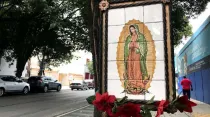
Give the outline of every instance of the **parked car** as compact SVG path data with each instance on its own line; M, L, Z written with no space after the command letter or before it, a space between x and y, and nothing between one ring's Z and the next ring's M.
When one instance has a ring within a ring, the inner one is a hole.
M24 82L28 82L28 77L21 77L21 78Z
M39 77L41 76L31 76L33 77L29 77L28 82L30 84L31 90L41 90L46 93L47 92L49 91L47 90L57 90L58 92L60 91L62 87L61 83L54 79L55 78L45 76Z
M81 89L82 90L88 90L88 86L86 82L82 80L77 80L79 81L73 81L70 85L71 90L77 89L77 90Z
M89 89L92 89L90 88L94 89L95 88L94 81L92 80L85 80L85 81L87 84Z
M23 94L27 94L30 90L30 85L28 83L24 82L20 79L15 77L16 76L4 75L0 75L0 96L2 96L6 93L22 92Z

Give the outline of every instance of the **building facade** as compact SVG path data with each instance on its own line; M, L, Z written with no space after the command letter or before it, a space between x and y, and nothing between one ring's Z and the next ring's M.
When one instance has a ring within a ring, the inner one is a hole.
M16 70L16 61L14 61L11 65L11 63L6 61L4 58L0 58L0 75L11 75L15 76ZM28 75L27 71L28 63L25 65L24 71L23 69L22 77L27 77Z
M181 93L182 89L180 83L184 75L185 76L186 76L192 81L194 90L191 93L192 98L200 101L203 102L210 104L210 55L210 15L207 19L193 35L191 38L180 51L175 58L176 67L176 71L178 75L178 92Z
M84 72L85 70L84 76L84 80L93 80L94 79L94 75L90 73L88 67L88 63L91 62L90 59L86 59L86 63L84 69L85 67Z

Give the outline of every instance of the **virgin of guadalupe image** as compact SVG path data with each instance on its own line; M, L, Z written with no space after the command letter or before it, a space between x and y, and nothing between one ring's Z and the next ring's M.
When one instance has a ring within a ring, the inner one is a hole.
M185 52L184 59L184 75L187 75L187 54Z
M135 25L129 25L129 30L130 34L126 37L124 48L124 63L125 67L124 76L125 81L124 84L126 92L127 93L136 95L145 93L144 92L144 87L145 85L144 80L149 77L148 76L147 68L146 63L147 54L148 50L147 46L147 42L144 35L141 33L140 33L138 25L133 24Z

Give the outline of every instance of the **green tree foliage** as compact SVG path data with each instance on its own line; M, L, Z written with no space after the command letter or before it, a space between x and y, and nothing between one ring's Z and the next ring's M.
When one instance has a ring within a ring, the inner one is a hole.
M92 61L91 61L87 63L88 71L89 69L90 74L94 74L93 63Z
M90 1L86 0L1 0L0 3L0 56L3 56L9 61L17 60L17 76L20 77L24 68L25 64L30 57L35 56L42 54L51 60L57 61L61 61L67 59L72 58L72 52L81 49L85 49L93 53L94 69L95 71L98 66L96 57L101 50L94 49L95 45L99 42L98 37L99 39L98 30L100 25L99 20L100 12L98 6L99 0L93 0ZM172 18L173 34L174 44L176 45L180 43L180 40L183 35L188 36L192 35L191 27L189 24L189 18L195 17L203 11L205 10L207 4L210 0L172 0ZM55 61L50 63L56 63ZM92 45L92 48L89 46Z
M204 11L207 5L210 0L176 0L172 0L172 26L173 34L174 44L175 46L179 44L180 43L183 36L191 36L192 34L192 27L189 23L189 18L193 18L197 17L200 13Z
M204 11L207 5L210 0L171 0L172 2L172 18L173 34L174 44L175 46L179 44L183 36L191 36L192 34L192 27L189 23L189 18L193 18L198 16L200 13ZM85 4L87 5L82 5L86 8L83 8L85 12L83 12L82 16L85 18L88 23L87 22L87 26L93 26L95 22L96 23L97 23L94 18L95 17L99 17L97 12L99 12L94 8L98 8L98 2L100 1L94 0L89 1L89 3L88 4L86 0L79 0L84 2L79 4ZM93 27L95 28L90 28L92 33L93 31L94 33L94 29L98 27ZM94 34L90 36L95 36L96 37ZM90 39L95 38L93 37ZM94 17L93 18L93 19L90 18ZM91 6L92 4L92 8ZM91 12L92 11L94 12ZM90 17L91 16L93 17Z
M0 9L8 12L0 15L0 31L1 45L3 45L0 50L4 50L2 55L10 61L16 59L17 61L17 67L16 76L19 77L21 76L24 69L25 64L30 57L40 55L40 53L47 57L47 59L52 63L67 61L72 58L72 52L83 49L89 50L89 42L88 30L84 24L84 20L81 16L80 12L80 8L75 5L76 1L66 0L21 0L20 4L16 5L8 10L7 6Z

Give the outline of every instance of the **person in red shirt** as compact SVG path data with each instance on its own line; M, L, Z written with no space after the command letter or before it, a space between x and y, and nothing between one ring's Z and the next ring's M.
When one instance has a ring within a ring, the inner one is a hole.
M192 83L190 80L191 79L186 78L186 76L182 77L184 78L181 82L181 83L183 90L183 95L187 95L189 100L190 100L190 90L193 90Z

